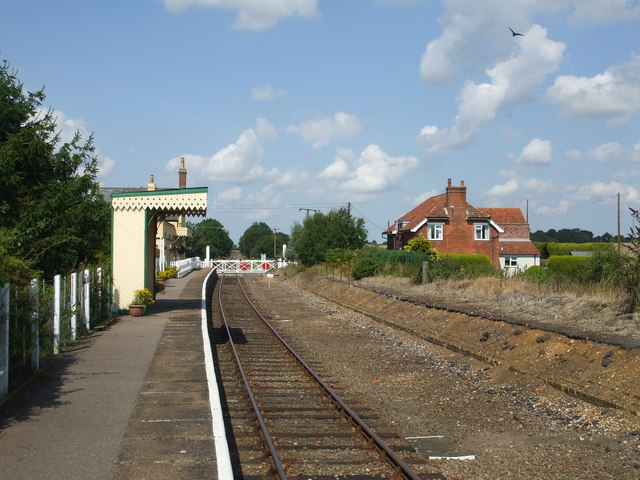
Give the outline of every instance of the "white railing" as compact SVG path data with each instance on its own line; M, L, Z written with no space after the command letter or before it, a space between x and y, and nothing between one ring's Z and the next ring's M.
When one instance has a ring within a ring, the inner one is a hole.
M101 269L93 271L86 270L68 275L56 275L51 283L40 279L33 279L26 291L8 283L0 287L0 399L10 390L10 379L20 380L31 372L40 369L40 360L43 356L59 354L62 347L76 341L80 333L86 333L90 331L92 324L105 320L109 315L110 286Z
M194 257L190 258L171 262L171 266L177 267L177 278L181 278L185 276L194 270L200 269L203 263L199 257Z

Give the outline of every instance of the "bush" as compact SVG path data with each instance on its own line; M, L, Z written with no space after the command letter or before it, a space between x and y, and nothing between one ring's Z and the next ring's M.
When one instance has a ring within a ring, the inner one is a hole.
M474 278L482 276L492 276L497 273L489 258L483 255L477 254L444 254L438 256L437 260L431 264L430 273L430 279L438 278L442 279L453 278Z
M383 263L372 258L367 256L359 257L356 260L351 273L354 280L359 280L363 278L368 277L374 276L380 272L384 264Z
M525 279L537 282L541 282L549 278L550 274L547 270L540 266L535 265L531 266L522 272L522 275Z
M604 251L613 252L614 248L613 244L607 243L580 243L582 244L574 243L547 243L546 248L549 257L554 256L570 256L572 251L593 252L600 252Z
M132 305L142 305L149 306L154 304L153 295L149 290L145 288L146 289L139 289L134 291L134 297L132 301Z
M591 280L591 257L572 256L560 255L556 255L549 258L547 264L548 268L556 277L574 280L580 282L587 282Z
M159 272L158 271L157 277L158 279L162 279L166 280L171 278L175 278L177 274L177 269L175 266L171 266L166 269Z

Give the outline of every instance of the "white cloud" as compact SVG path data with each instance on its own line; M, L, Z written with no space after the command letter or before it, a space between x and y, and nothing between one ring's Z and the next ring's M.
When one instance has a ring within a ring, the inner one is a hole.
M115 160L108 157L99 157L99 161L97 177L101 181L108 177L111 174L115 167Z
M603 199L608 199L610 203L614 202L619 192L626 203L636 203L640 201L640 192L634 187L617 181L613 181L606 183L599 181L594 181L580 186L575 192L574 197L576 201L581 202Z
M526 30L538 16L551 14L555 15L568 14L572 24L588 24L609 23L617 21L630 21L640 18L640 7L627 0L514 0L507 2L503 0L442 0L443 13L439 20L443 27L441 35L427 44L420 63L420 74L423 81L431 85L446 84L455 80L460 72L475 72L484 65L492 63L505 54L513 43L506 25L510 25L516 30Z
M628 149L619 143L617 142L607 142L609 143L602 144L587 151L587 157L601 163L605 163L615 161L625 161L640 162L640 142L635 144L632 148Z
M520 164L533 165L547 165L551 163L553 150L551 142L547 140L542 140L538 138L533 138L530 143L525 146L520 154L516 158L516 162Z
M224 191L219 193L216 197L216 203L222 204L226 204L237 203L242 199L243 191L242 187L236 187L232 187Z
M635 6L629 0L577 0L570 2L575 9L570 18L573 24L594 23L611 23L619 21L632 21L640 18L640 6Z
M314 149L322 148L335 139L342 139L349 138L361 132L361 126L358 118L354 115L342 112L338 112L332 117L327 117L306 121L296 125L292 125L287 128L287 132L300 134L304 141L311 143Z
M477 84L470 81L466 82L459 96L460 102L457 115L451 128L441 128L431 125L424 127L418 136L418 141L428 153L441 153L456 148L460 148L469 144L486 124L494 119L498 109L522 101L534 87L538 85L551 73L558 70L566 44L547 39L547 30L537 25L531 28L522 39L516 52L508 59L500 62L486 72L492 82Z
M592 119L607 119L614 124L625 122L634 114L640 110L640 56L634 55L630 61L624 64L608 68L605 72L591 77L559 76L555 81L554 85L547 90L546 98L551 102L559 105L564 114L573 118Z
M488 196L497 197L502 197L510 195L514 193L518 190L520 186L517 180L512 179L501 185L496 185L491 188L486 192Z
M275 129L265 118L258 118L256 127L244 130L235 142L223 148L208 158L196 155L187 154L183 155L189 171L194 173L196 177L201 176L209 180L236 183L249 183L265 177L273 178L278 173L275 169L267 170L260 164L264 155L263 140L273 140L275 133ZM166 168L174 171L179 165L179 158L175 157L168 162Z
M251 94L252 98L256 101L260 101L265 102L271 101L287 96L288 94L287 90L280 88L275 89L272 85L268 85L263 87L255 87L251 90Z
M60 143L56 146L59 148L62 144L71 142L76 134L79 133L81 138L81 144L90 138L90 134L85 127L83 118L74 119L68 118L65 113L59 110L52 109L51 113L57 128L56 133L59 133ZM98 151L95 152L98 157L98 171L96 177L101 182L105 180L114 170L116 163L114 159L104 156L100 156ZM43 108L37 108L35 116L42 119L49 111Z
M439 194L444 193L435 189L422 193L414 197L405 197L404 202L410 205L416 206L420 204L429 198L439 195Z
M349 150L343 150L336 155L334 162L319 174L319 178L330 181L332 187L344 192L363 193L368 194L381 191L403 178L409 171L418 166L419 160L414 156L398 157L393 157L387 154L377 145L372 144L365 148L357 158Z
M317 0L228 0L164 0L165 7L171 12L176 12L194 7L209 7L238 12L232 28L239 30L249 30L256 31L265 30L273 27L282 19L297 16L304 18L316 18L320 16L317 6Z
M574 160L581 160L583 156L582 151L578 149L572 149L565 152L565 155L570 158Z
M277 137L277 130L266 118L261 117L257 118L256 131L259 137L269 141L274 141Z

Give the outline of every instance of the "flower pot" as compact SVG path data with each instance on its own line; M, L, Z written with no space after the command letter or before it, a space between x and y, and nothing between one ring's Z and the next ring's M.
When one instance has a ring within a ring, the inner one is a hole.
M136 317L142 316L143 312L144 312L145 306L143 305L129 305L129 311L131 316Z

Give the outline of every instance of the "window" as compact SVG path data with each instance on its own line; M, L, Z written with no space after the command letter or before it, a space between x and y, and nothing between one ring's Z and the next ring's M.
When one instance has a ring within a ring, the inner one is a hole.
M475 240L489 240L489 225L487 224L475 224L474 235Z
M431 240L443 240L443 224L428 224L428 239Z
M504 257L505 264L504 262L505 269L506 268L512 267L516 267L518 266L517 257L513 256L506 256L508 257Z

